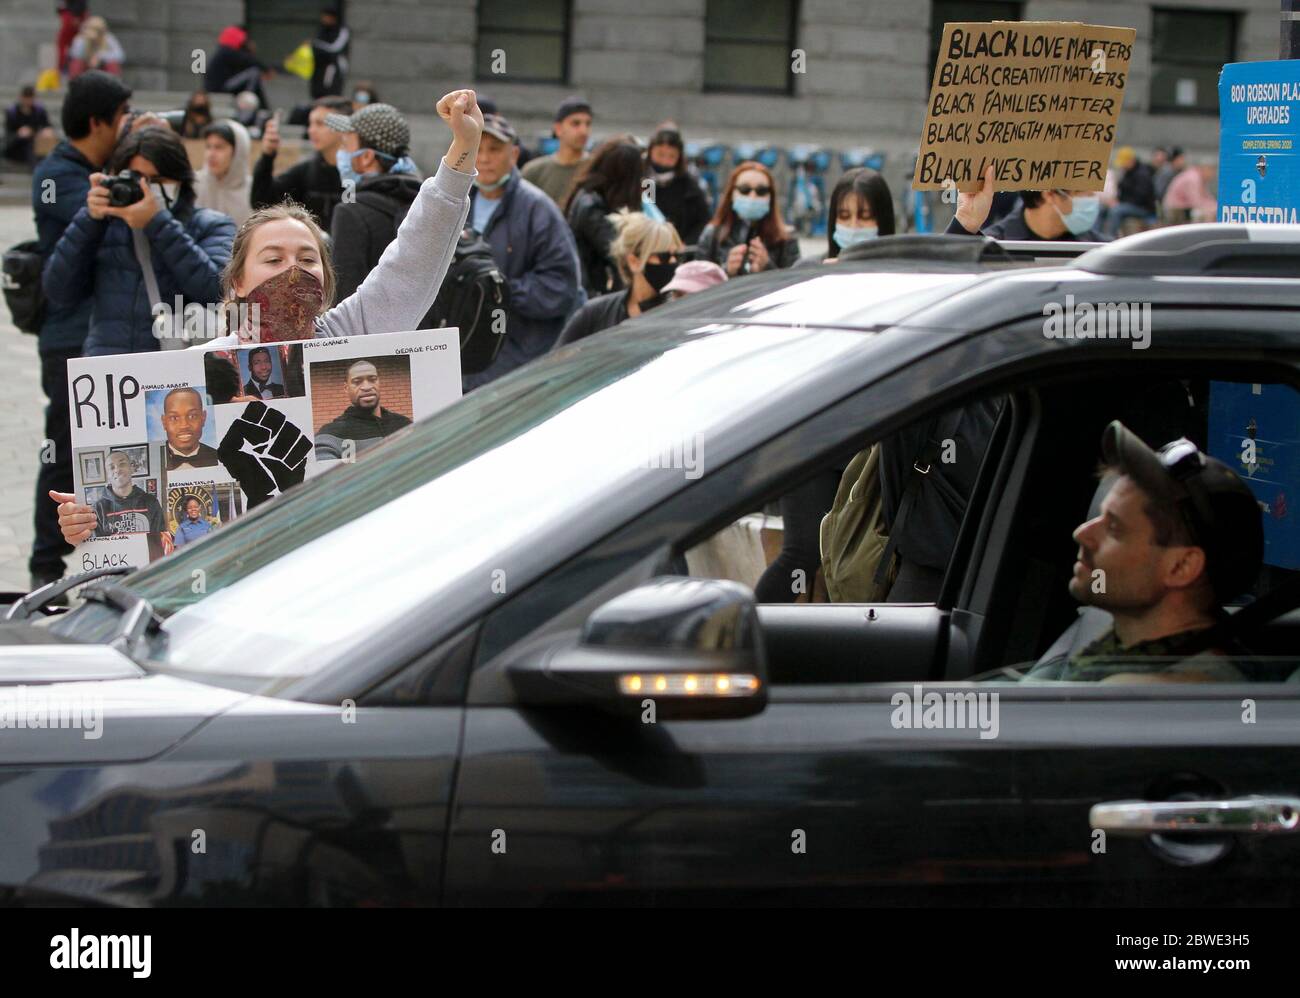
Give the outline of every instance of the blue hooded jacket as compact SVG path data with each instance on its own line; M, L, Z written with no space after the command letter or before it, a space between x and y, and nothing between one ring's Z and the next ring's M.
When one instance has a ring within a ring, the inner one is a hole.
M62 235L80 207L84 206L89 186L89 175L97 170L69 141L61 141L34 170L32 185L32 202L41 255L47 263ZM58 306L48 301L45 318L39 334L40 353L80 349L87 335L92 309L90 300L86 300L70 306Z
M93 301L93 311L83 353L88 356L146 352L160 348L153 332L153 314L145 281L134 251L130 227L120 219L92 220L83 202L57 244L43 271L43 289L52 306L73 307L88 299ZM229 215L193 206L192 197L182 196L172 211L162 207L142 230L150 244L151 260L163 302L174 308L178 293L183 304L218 304L222 299L220 275L230 257L236 227Z
M570 316L585 300L576 245L571 229L550 196L522 177L515 167L500 202L487 223L483 236L491 247L493 257L508 283L510 294L506 338L493 364L483 371L463 377L465 391L487 383L549 351ZM471 196L476 199L482 195L475 189Z

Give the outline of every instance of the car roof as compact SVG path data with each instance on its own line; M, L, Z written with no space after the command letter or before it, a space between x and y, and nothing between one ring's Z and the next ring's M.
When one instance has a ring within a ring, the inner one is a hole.
M992 240L957 236L887 237L877 241L869 258L810 264L747 276L686 297L634 320L815 326L878 332L895 325L974 330L1040 312L1046 301L1062 301L1067 293L1079 302L1150 302L1153 306L1300 307L1300 225L1259 226L1204 224L1154 230L1108 244L1078 244L1074 260L1062 259L1071 243L1045 243L1038 258L1028 244L998 244ZM1000 251L1010 245L1016 247L1019 259Z

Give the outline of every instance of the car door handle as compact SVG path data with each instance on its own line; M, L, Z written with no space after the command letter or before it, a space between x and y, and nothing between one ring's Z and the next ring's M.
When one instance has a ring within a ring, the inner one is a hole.
M1300 831L1300 797L1270 796L1244 797L1222 800L1158 801L1118 801L1095 804L1090 810L1090 827L1120 834L1178 833L1235 834L1268 834Z

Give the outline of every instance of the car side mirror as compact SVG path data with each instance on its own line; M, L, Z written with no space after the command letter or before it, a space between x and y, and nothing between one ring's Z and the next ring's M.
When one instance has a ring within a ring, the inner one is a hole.
M767 703L767 680L765 650L752 591L736 582L663 576L617 597L598 607L586 621L577 644L551 649L547 654L510 668L510 678L525 704L587 704L630 715L644 714L652 700L655 719L733 719L760 713Z

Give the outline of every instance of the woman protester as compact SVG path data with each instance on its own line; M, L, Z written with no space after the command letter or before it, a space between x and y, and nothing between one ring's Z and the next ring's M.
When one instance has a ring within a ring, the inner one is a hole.
M208 348L228 348L246 343L386 333L415 329L431 307L453 256L470 207L469 195L483 120L473 90L456 90L441 98L436 110L453 132L453 140L434 177L426 180L399 229L393 247L354 295L331 308L335 280L324 233L307 210L289 201L257 210L241 226L220 281L224 301L231 305L257 303L259 310L243 309L241 325L229 335L208 342ZM60 527L67 542L76 545L94 534L95 512L69 494L50 491L49 496L58 503Z
M195 204L195 176L181 139L168 127L152 126L129 132L119 141L106 173L92 173L87 198L55 246L43 272L43 289L49 301L72 307L90 298L95 303L83 352L87 356L141 352L188 345L169 334L169 324L156 322L154 303L161 302L173 313L176 300L207 306L221 301L220 273L229 259L236 228L230 217ZM112 206L109 181L120 195L135 195L134 203ZM135 171L130 179L117 175L126 170Z
M251 215L251 177L249 171L251 142L246 128L238 122L228 119L222 119L207 126L202 133L205 146L205 164L195 177L196 205L225 213L232 218L238 227Z
M613 263L609 250L616 233L609 216L625 209L630 212L641 213L644 164L641 150L632 137L624 135L609 139L596 149L588 163L577 174L564 205L564 214L574 234L582 267L583 283L589 297L594 298L623 288L619 270Z
M625 210L612 221L616 234L610 246L610 253L623 284L623 289L602 295L587 302L569 319L555 344L556 348L590 336L655 307L666 300L665 290L674 277L684 246L672 223L653 220L644 214Z
M833 187L828 208L828 251L824 259L827 263L836 261L842 252L880 237L895 234L895 215L892 195L883 177L875 171L864 167L847 170Z
M648 164L655 183L654 203L678 232L686 244L694 245L710 216L708 200L697 178L687 163L682 137L675 125L669 121L660 125L651 139L647 154Z
M756 161L745 161L736 166L728 179L713 218L699 236L697 258L711 261L723 267L729 278L773 268L782 269L792 266L799 259L799 245L794 233L783 223L776 195L775 183L768 169Z
M763 603L793 602L800 593L812 593L814 576L821 563L820 528L822 519L831 508L844 468L834 467L818 473L790 493L781 497L779 506L783 524L782 549L754 586L756 598ZM895 233L895 220L892 196L887 184L877 171L866 168L856 168L845 172L833 188L828 205L828 252L823 260L832 264L840 259L843 252Z

